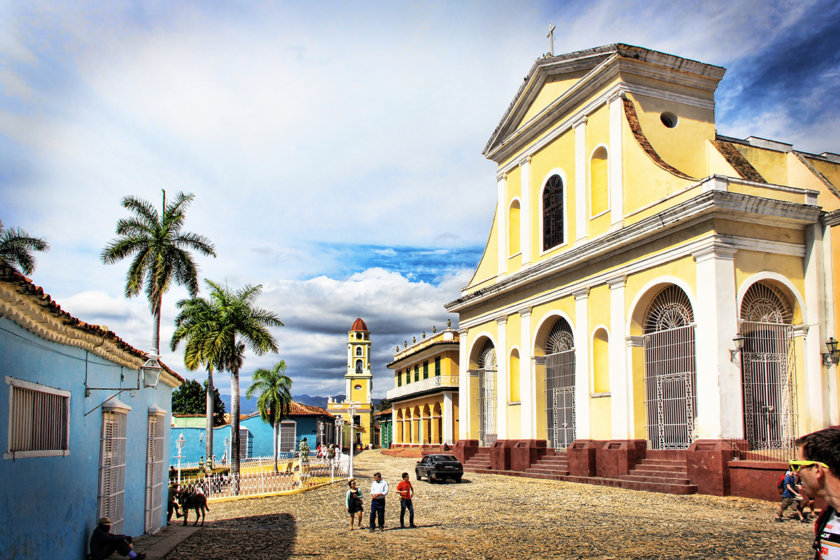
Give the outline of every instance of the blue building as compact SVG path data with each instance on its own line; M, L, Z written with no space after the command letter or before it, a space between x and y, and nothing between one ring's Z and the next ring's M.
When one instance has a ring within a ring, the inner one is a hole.
M279 433L280 453L297 451L299 442L305 437L313 452L319 443L327 445L334 442L334 416L323 409L318 407L292 402L289 415L281 422ZM185 417L174 416L171 429L170 446L172 465L176 466L178 451L176 442L180 435L184 435L184 446L181 453L182 464L195 464L206 456L206 433L204 417L191 416ZM240 459L256 457L271 457L273 452L272 428L256 413L240 419ZM231 425L227 424L214 428L213 452L216 466L220 465L223 460L228 463Z
M136 535L158 530L165 521L166 467L168 463L171 393L184 379L106 329L85 323L63 311L41 288L0 262L0 371L6 386L0 393L0 433L6 441L0 468L0 510L6 514L0 529L0 558L85 558L89 538L99 516L111 517L114 532Z

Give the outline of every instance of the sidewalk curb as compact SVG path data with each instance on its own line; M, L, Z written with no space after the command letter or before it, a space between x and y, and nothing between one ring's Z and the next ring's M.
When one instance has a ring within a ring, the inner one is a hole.
M167 554L171 551L178 545L197 531L200 527L186 526L179 524L162 527L159 531L152 535L144 535L134 540L134 551L146 553L146 560L164 560Z

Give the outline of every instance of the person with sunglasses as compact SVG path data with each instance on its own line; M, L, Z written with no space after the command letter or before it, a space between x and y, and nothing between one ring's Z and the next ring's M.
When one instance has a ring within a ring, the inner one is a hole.
M804 436L796 440L797 452L797 460L790 461L790 467L801 479L805 493L818 498L822 498L826 503L815 525L815 537L813 545L815 552L814 560L840 560L840 520L837 513L840 508L840 428L827 428Z

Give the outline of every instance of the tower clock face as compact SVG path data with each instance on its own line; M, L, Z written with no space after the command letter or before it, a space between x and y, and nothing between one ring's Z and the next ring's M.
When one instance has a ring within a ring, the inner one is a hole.
M354 389L357 390L361 390L362 388L362 386L358 384L356 385L355 385Z

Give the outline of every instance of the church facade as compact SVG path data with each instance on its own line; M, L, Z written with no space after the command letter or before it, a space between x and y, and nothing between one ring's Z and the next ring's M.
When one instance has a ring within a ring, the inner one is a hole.
M370 367L371 351L371 342L370 333L366 324L361 318L356 318L348 334L347 351L347 369L345 375L345 400L341 402L329 400L327 409L329 413L342 419L342 429L344 433L341 439L344 447L349 447L351 441L363 447L375 442L373 435L373 405L371 397L373 378Z
M837 336L840 275L833 247L840 247L840 154L808 154L781 142L752 137L740 140L716 134L714 93L726 70L716 66L634 46L618 44L537 59L486 146L484 156L498 164L496 179L497 208L484 254L470 282L446 309L460 315L459 442L464 459L484 447L507 449L513 441L542 450L530 456L563 455L566 476L622 479L647 457L669 457L688 464L686 479L701 492L750 494L746 474L729 467L731 459L786 461L796 436L839 422L837 356L826 343ZM710 458L698 472L693 466L704 452Z

